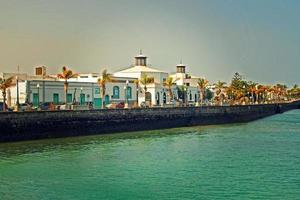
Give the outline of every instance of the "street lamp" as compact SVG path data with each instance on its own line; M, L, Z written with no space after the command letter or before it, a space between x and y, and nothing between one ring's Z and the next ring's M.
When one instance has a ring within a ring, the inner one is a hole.
M136 91L136 102L137 108L139 106L138 103L139 92L139 88L137 86Z
M129 82L130 81L126 80L126 85L124 87L125 97L125 101L124 108L128 108L128 93L127 95Z
M187 105L187 88L185 86L184 91L184 103L186 107Z
M258 104L259 94L258 90L258 86L256 83L255 88L256 95L255 104Z
M82 90L83 92L83 87L81 87L80 90L81 90L80 97L80 105L84 104L83 103L83 95Z
M166 101L165 90L163 87L161 94L162 92L162 97L161 108L162 106L163 108Z
M38 96L38 100L37 104L38 102L37 108L39 108L40 100L40 91L39 90L40 86L38 82L37 86Z
M17 111L19 111L19 81L18 76L16 76L16 80L17 92L17 100L16 101Z

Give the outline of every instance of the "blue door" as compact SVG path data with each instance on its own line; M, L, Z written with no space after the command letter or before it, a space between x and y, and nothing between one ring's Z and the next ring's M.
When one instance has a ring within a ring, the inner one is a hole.
M72 94L67 94L67 103L72 103L72 100L73 102Z
M85 103L85 94L80 94L80 105L84 105Z
M55 93L53 95L53 102L55 105L59 104L59 94Z
M110 102L109 95L106 95L105 98L105 103L104 101L105 105L108 105Z
M102 99L100 98L94 98L94 108L96 109L100 109L102 106Z
M33 96L33 106L35 106L35 107L39 105L39 95L36 93L34 93Z

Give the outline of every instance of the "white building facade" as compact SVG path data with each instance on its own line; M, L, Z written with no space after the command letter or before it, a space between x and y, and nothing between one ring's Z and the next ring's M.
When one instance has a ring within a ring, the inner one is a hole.
M101 76L99 73L79 74L77 78L68 79L68 91L66 96L64 88L64 79L58 79L56 75L51 75L47 76L45 72L46 68L42 67L36 75L32 76L25 74L12 74L14 76L19 76L18 87L16 86L9 89L8 105L15 105L17 101L17 87L19 92L19 103L32 103L35 107L42 103L52 103L56 105L63 105L67 99L67 104L78 104L82 105L89 104L95 109L99 109L108 104L128 103L129 107L145 105L150 107L165 106L188 105L196 105L200 97L197 85L199 77L192 76L186 73L186 66L182 64L176 65L176 73L170 74L147 65L147 57L141 53L135 57L135 62L133 66L116 72L111 75L112 81L106 83L106 88L104 97L97 82ZM168 77L173 77L175 84L171 87L172 93L171 97L169 88L164 84ZM140 81L145 74L154 81L144 85ZM10 77L10 73L5 75Z

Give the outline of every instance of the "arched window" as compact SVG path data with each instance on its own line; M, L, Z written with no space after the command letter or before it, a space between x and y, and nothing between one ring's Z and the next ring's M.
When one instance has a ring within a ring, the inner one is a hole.
M113 96L111 96L115 99L119 99L119 87L118 86L114 86L113 89Z
M127 87L127 98L130 99L132 98L132 88L131 87Z

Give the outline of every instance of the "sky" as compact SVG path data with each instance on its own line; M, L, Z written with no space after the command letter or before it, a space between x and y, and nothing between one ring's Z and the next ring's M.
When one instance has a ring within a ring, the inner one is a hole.
M100 72L104 69L113 72L133 64L133 57L138 54L140 49L149 57L148 62L151 66L168 72L174 72L181 59L187 66L187 71L194 75L207 78L212 82L219 80L229 82L234 72L239 72L246 79L268 84L279 83L284 83L288 85L300 84L300 0L294 0L150 0L35 0L0 0L0 72L15 72L20 65L20 71L33 74L35 66L46 65L48 73L58 73L64 65L68 66L75 72L79 73Z

